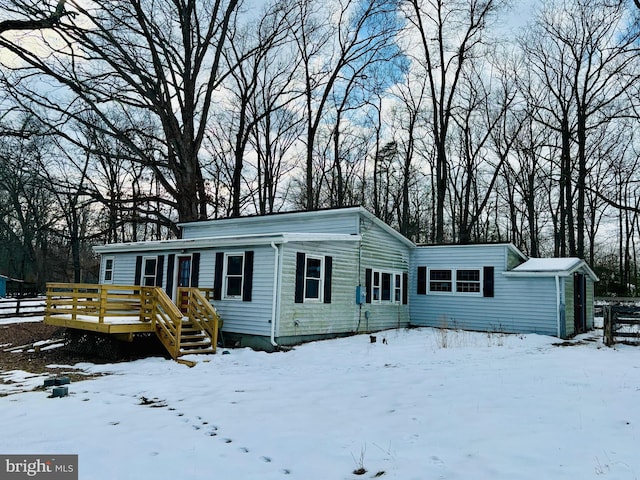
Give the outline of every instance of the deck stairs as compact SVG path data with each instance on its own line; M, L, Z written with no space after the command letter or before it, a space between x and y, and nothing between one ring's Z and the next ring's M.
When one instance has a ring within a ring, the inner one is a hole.
M212 338L208 335L206 331L201 329L188 320L182 322L183 323L181 331L179 353L180 356L190 354L215 353L212 343Z

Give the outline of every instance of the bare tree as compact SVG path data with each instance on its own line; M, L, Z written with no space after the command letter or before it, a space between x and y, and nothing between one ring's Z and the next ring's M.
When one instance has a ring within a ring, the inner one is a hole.
M597 131L614 118L627 115L630 105L622 101L626 91L638 81L636 46L640 36L640 31L628 24L626 2L557 0L546 2L533 27L521 43L530 61L528 66L538 79L539 91L533 82L530 93L537 107L537 120L560 134L561 144L559 149L560 189L560 253L583 257L585 252L585 205L589 171L596 159L593 153L597 151Z
M492 197L495 184L509 156L517 131L504 136L505 129L510 128L505 123L517 93L513 85L503 76L498 89L485 84L485 79L480 66L471 66L463 74L459 91L460 97L459 106L452 118L455 123L459 166L451 165L450 171L452 190L459 212L455 223L458 229L458 241L464 244L479 240L477 229L489 201ZM495 151L490 153L489 147L493 138Z
M219 130L220 134L229 136L232 164L228 175L231 179L231 216L239 216L243 205L251 196L242 194L243 186L245 157L250 140L259 122L281 109L285 108L300 95L293 92L293 84L300 60L289 48L292 42L288 22L292 9L290 2L278 2L267 8L257 22L248 25L240 31L229 31L227 47L222 53L230 74L225 85L232 100L229 103L228 120Z
M317 137L329 103L330 96L335 92L346 100L357 85L366 75L365 70L370 64L387 59L386 48L395 34L397 26L395 22L395 3L382 0L338 0L315 8L316 3L310 0L298 0L298 17L292 30L302 62L303 92L305 104L306 131L304 137L305 145L305 177L302 200L306 209L311 210L317 208L320 202L320 186L314 164L314 157Z
M500 0L407 0L406 17L419 37L420 55L415 54L411 55L415 62L421 66L431 106L430 136L436 150L435 164L436 189L435 242L444 242L445 204L448 189L449 165L447 146L449 133L463 71L480 55L485 39L485 32L489 21L504 3Z
M89 4L67 0L66 6L74 15L64 16L54 28L56 35L41 37L39 51L0 36L0 45L15 55L6 84L24 102L58 116L62 126L69 116L82 123L88 110L101 120L99 134L111 136L126 145L140 163L152 169L177 210L180 222L207 217L207 194L199 157L212 103L213 93L227 73L221 69L221 55L238 0L207 2L162 0L153 2L146 0L117 1L97 0ZM149 112L160 128L164 151L150 158L143 145L156 139L156 131L149 133L138 129L135 120L139 112ZM114 123L105 112L119 110L121 118L130 120L125 127ZM42 91L42 81L53 82L55 94ZM29 0L14 0L26 9Z

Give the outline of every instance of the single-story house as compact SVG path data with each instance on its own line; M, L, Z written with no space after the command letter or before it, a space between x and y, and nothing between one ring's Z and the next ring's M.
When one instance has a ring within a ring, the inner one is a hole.
M101 255L100 284L160 286L175 302L177 287L195 287L212 290L213 303L223 322L222 332L227 343L266 349L312 340L399 327L430 326L511 332L534 332L565 337L591 327L593 323L593 282L598 279L581 259L529 260L511 244L448 246L416 245L362 207L310 211L181 223L182 238L173 240L110 244L94 248Z

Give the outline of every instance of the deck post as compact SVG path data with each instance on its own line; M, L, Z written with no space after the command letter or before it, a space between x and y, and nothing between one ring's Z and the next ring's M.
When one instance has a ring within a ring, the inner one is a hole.
M104 320L107 309L107 303L108 295L107 289L102 285L98 285L99 292L100 304L99 308L99 312L98 323L104 323Z
M79 290L76 285L74 285L71 290L72 300L72 311L71 318L73 321L77 320L78 300Z

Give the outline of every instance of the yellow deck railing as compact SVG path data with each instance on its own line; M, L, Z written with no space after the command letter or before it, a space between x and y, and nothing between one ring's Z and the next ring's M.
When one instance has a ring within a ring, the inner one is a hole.
M220 322L220 318L208 298L210 292L203 292L196 288L182 288L178 289L179 308L160 287L56 283L48 283L44 323L79 329L109 333L155 332L173 359L181 355L180 346L183 324L190 323L194 328L204 331L211 340L211 348L215 353Z
M207 292L204 292L197 288L178 288L178 298L181 298L181 308L195 328L205 331L212 341L211 347L215 354L218 335L218 331L221 325L220 317L215 309L207 297Z
M140 287L115 285L101 285L74 283L47 283L45 318L58 317L65 315L74 321L79 320L90 320L100 323L104 323L106 319L124 319L121 317L140 317Z

